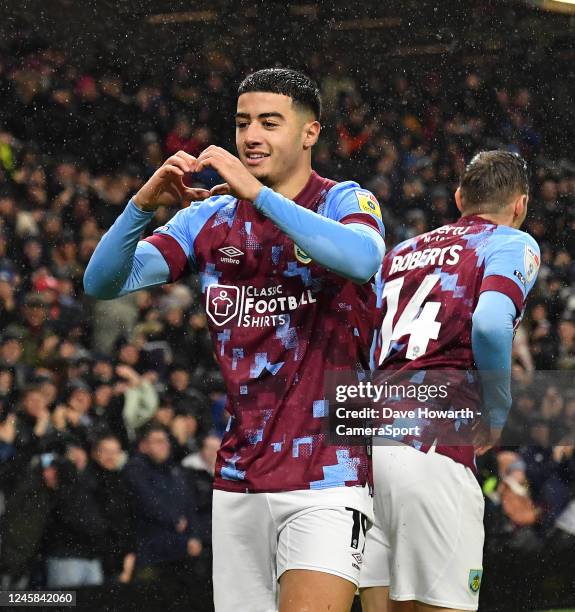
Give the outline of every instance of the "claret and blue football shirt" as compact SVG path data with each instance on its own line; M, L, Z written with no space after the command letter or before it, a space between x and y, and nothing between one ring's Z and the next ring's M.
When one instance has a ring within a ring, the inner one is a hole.
M418 384L428 380L438 383L433 371L466 371L465 379L456 376L454 380L462 382L451 389L441 407L457 409L468 408L480 412L481 398L476 372L478 351L472 341L473 319L480 297L487 292L502 294L512 302L512 326L521 320L527 295L535 283L540 263L539 247L532 237L524 232L504 225L497 225L479 216L465 216L458 221L402 242L387 254L377 278L380 291L378 333L372 357L375 368L381 370L383 379L391 372L396 379L408 380L407 373L413 372ZM422 421L422 427L430 430L421 439L438 440L437 451L470 467L474 466L474 451L470 442L465 445L465 431L471 422L447 418ZM431 446L409 436L403 441L425 450ZM499 356L510 363L502 365L509 371L511 364L511 334L506 355ZM461 440L461 444L454 443L442 444L442 439ZM414 399L409 406L416 408L421 403ZM491 362L502 364L502 358Z
M361 485L367 482L368 466L366 451L363 447L330 446L324 429L329 407L323 392L325 370L368 370L374 318L374 288L368 283L351 281L366 275L365 254L374 246L373 235L377 238L374 274L383 258L383 227L380 208L374 196L351 181L337 184L314 173L294 202L281 203L271 190L263 190L255 204L226 196L213 197L182 210L138 245L136 253L121 254L127 236L139 233L153 215L138 210L124 211L139 219L119 219L102 240L86 272L85 285L89 294L107 298L163 282L177 280L192 270L198 273L213 344L227 387L227 410L232 415L217 458L215 488L229 491L265 492ZM315 236L300 231L302 245L290 238L290 213L298 212L295 224L312 226L317 215L308 216L310 210L323 217L325 229L341 230L342 224L359 229L357 248L353 253L326 240L322 231ZM117 272L108 272L104 252L115 250L124 263L116 265ZM308 251L316 249L325 260L323 265L316 263ZM330 270L348 270L348 279Z

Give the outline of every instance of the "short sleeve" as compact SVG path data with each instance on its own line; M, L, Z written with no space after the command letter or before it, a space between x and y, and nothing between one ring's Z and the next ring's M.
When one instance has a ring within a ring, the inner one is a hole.
M505 294L512 300L518 313L522 312L527 296L535 284L540 265L540 250L534 239L526 233L519 231L515 234L498 233L496 229L489 242L485 259L484 278L479 292L495 291Z
M325 213L327 217L345 224L352 223L358 223L370 226L384 237L385 233L380 205L376 198L370 191L363 189L355 182L348 181L348 182L339 183L330 190L326 199L326 206Z
M236 200L228 196L219 196L197 203L193 203L187 208L178 211L166 225L157 228L151 236L147 237L145 241L150 243L160 251L167 263L170 270L170 282L174 282L185 275L187 271L195 265L195 258L194 245L198 235L210 218L226 205L235 206Z

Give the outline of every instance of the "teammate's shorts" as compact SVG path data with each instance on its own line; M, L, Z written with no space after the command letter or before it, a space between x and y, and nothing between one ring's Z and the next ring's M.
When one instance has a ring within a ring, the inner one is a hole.
M313 570L336 575L358 585L365 542L365 530L372 517L372 499L366 487L340 487L321 490L312 490L272 493L238 493L215 490L213 498L213 579L215 612L276 612L278 605L278 580L285 571L295 569Z
M360 580L360 587L389 586L391 599L398 601L417 601L434 606L466 610L477 610L482 570L484 501L481 489L470 469L432 450L424 453L406 445L374 446L373 453L375 525L368 532L363 565Z

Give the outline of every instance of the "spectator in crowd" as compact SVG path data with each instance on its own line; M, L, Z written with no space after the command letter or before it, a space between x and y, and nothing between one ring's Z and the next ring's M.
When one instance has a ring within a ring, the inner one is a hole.
M185 116L177 117L176 122L172 131L168 134L164 148L168 156L175 154L177 151L182 150L196 157L198 156L206 145L197 138L192 135L192 127L189 121Z
M93 329L92 346L97 351L106 354L110 354L113 350L114 346L118 339L127 334L131 334L137 322L138 318L137 297L133 294L129 294L116 300L110 301L96 301L93 305ZM86 259L86 266L88 262Z
M110 433L103 432L93 442L90 461L86 474L96 505L106 524L106 535L103 541L102 552L102 564L105 581L131 582L136 560L132 512L130 506L130 499L125 485L123 470L125 459L119 440Z
M59 471L65 467L61 461L54 461L54 455L42 455L34 458L29 467L23 472L14 493L8 497L0 529L1 542L0 553L0 572L2 589L24 589L28 586L36 557L41 550L42 542L56 498L56 491L59 485Z
M18 319L17 314L15 297L16 291L15 281L16 279L14 272L5 269L0 272L0 329L5 329L8 325L16 323Z
M553 449L553 458L557 465L557 471L561 480L570 490L570 499L557 517L549 537L548 542L553 555L559 554L563 557L563 561L560 565L567 567L571 567L575 542L575 493L574 489L575 481L575 441L572 437Z
M28 294L24 302L23 313L23 323L21 340L23 350L22 361L29 366L34 367L42 364L50 349L58 339L51 326L48 317L47 305L44 302L38 295Z
M179 569L186 560L199 557L202 551L201 532L201 525L194 509L196 505L181 469L171 461L171 450L168 434L162 425L151 423L144 427L139 436L138 454L130 459L125 469L125 478L131 496L136 532L136 579L145 579Z
M0 481L3 491L9 495L14 489L20 474L25 472L33 457L42 454L47 448L47 436L50 426L50 415L46 399L36 386L30 386L22 392L14 424L15 430L13 441L14 452L5 457L0 466Z
M57 406L52 413L52 421L54 429L60 434L62 438L68 439L73 438L77 440L84 448L88 448L88 439L93 423L92 419L89 414L92 401L92 396L91 391L87 384L80 380L76 380L71 382L66 391L66 395L65 402Z
M46 584L49 589L57 589L87 586L96 586L103 583L102 550L107 534L106 523L87 480L84 475L79 473L74 463L66 459L61 463L58 473L52 510L44 536L44 554L46 558Z
M25 387L30 375L30 369L22 360L23 348L21 335L18 330L11 326L9 326L3 330L3 334L0 338L0 364L13 373L13 384L15 390L22 391Z
M115 370L119 381L116 387L116 392L124 392L124 398L122 412L122 417L128 438L132 443L136 438L136 430L152 418L158 406L158 395L151 381L154 377L152 372L139 375L133 367L120 363Z
M213 433L208 433L202 440L200 450L185 457L181 464L185 471L190 489L196 501L197 512L201 525L202 541L209 543L211 538L212 492L217 452L220 445L220 437Z

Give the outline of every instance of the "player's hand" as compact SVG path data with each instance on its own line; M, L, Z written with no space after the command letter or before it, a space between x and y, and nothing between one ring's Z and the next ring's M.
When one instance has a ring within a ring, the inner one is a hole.
M481 456L488 452L492 448L497 445L500 439L502 431L502 428L491 427L486 421L480 419L473 427L473 443L476 455Z
M196 172L200 172L207 167L213 168L226 182L216 186L210 191L210 195L217 195L230 194L239 199L253 202L256 198L263 186L261 182L251 174L239 159L221 147L211 145L202 152L197 159Z
M205 189L188 187L183 181L185 174L197 171L197 162L196 158L183 151L178 151L175 155L171 156L152 176L142 187L134 197L133 200L138 207L146 211L154 211L161 205L186 205L193 201L203 200L210 196L210 192Z

